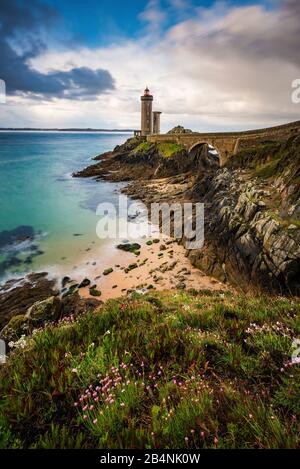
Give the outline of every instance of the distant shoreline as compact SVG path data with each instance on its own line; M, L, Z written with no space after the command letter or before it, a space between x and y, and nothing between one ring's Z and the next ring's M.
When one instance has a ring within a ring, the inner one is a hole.
M33 132L31 131L42 132L117 132L121 133L126 132L134 132L135 129L104 129L82 128L48 128L42 129L44 128L0 128L0 131L22 131L27 132L25 131Z

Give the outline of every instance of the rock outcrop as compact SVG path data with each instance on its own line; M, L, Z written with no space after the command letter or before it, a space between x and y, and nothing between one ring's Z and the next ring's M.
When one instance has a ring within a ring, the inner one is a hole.
M49 279L46 272L40 273L32 273L21 279L14 279L7 281L4 285L0 286L0 329L2 329L9 321L13 316L24 314L33 303L43 300L51 296L55 296L59 293L55 285L55 280Z
M189 153L175 143L169 142L165 148L160 144L132 138L96 164L77 174L77 176L94 176L110 180L143 180L143 184L131 182L124 192L135 198L140 198L148 204L152 202L203 202L205 206L205 243L202 249L189 251L188 255L194 264L209 274L245 289L255 287L272 292L300 294L300 136L296 135L282 142L275 141L259 142L256 147L246 148L230 158L226 166L220 169L216 157L210 154L206 144Z
M32 273L23 278L10 280L0 287L0 338L7 342L17 340L20 336L29 334L35 329L68 316L76 316L94 308L101 304L98 300L90 298L81 298L78 292L78 288L74 288L70 287L66 294L61 295L61 293L56 287L56 281L48 278L46 271L41 273Z
M177 134L188 133L192 133L194 132L190 129L187 129L180 125L176 126L174 128L167 132L167 134Z
M254 286L271 291L300 294L300 231L296 226L285 222L277 216L271 203L269 193L258 180L245 180L245 174L226 169L219 170L216 176L206 181L198 182L193 191L194 197L204 201L206 209L205 220L205 243L203 249L190 251L189 255L194 265L223 280L228 280L236 286L241 286L245 289ZM203 186L207 186L207 192L202 196Z
M7 344L12 341L16 341L23 335L29 335L36 329L42 327L46 324L53 323L66 317L75 317L95 308L100 306L101 302L92 298L81 298L77 291L66 297L52 296L40 301L36 301L28 308L24 314L19 314L12 316L8 323L3 328L0 333L0 338L4 340Z

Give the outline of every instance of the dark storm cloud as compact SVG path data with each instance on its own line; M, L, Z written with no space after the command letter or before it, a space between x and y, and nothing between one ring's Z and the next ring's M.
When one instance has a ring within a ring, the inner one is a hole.
M69 71L54 71L47 74L41 73L30 66L29 61L47 49L45 42L41 39L44 31L54 27L58 17L56 10L36 0L27 1L21 0L1 0L0 5L0 78L6 81L7 93L11 95L22 94L49 99L55 97L60 98L89 100L104 92L114 88L114 80L108 71L100 69L94 70L86 67L74 68Z

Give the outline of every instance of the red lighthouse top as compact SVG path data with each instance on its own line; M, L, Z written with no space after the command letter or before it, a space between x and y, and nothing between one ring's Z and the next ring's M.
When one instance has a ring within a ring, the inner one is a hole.
M150 96L150 91L148 87L146 87L144 91L144 96Z

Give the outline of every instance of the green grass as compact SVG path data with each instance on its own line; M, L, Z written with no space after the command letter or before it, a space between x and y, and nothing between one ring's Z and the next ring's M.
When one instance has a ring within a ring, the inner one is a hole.
M256 166L254 173L254 175L260 178L265 179L271 178L271 177L276 175L277 169L280 159L277 158L269 162Z
M155 144L156 143L147 142L147 141L141 143L131 151L133 155L140 154L145 154L152 150L155 151L160 154L160 156L167 158L172 156L179 152L180 152L186 149L183 146L173 142L163 142Z
M152 149L154 144L150 142L144 141L146 142L142 142L138 145L132 150L132 154L145 153Z
M173 142L164 142L166 143L160 142L162 143L158 143L157 146L159 151L162 156L167 158L172 156L175 154L185 150L184 146L178 144Z
M97 311L57 325L50 325L28 338L26 347L12 352L5 365L1 366L0 445L3 448L299 448L300 423L300 365L284 366L290 361L293 339L300 336L300 301L295 299L245 296L205 291L174 291L155 293L108 301Z

